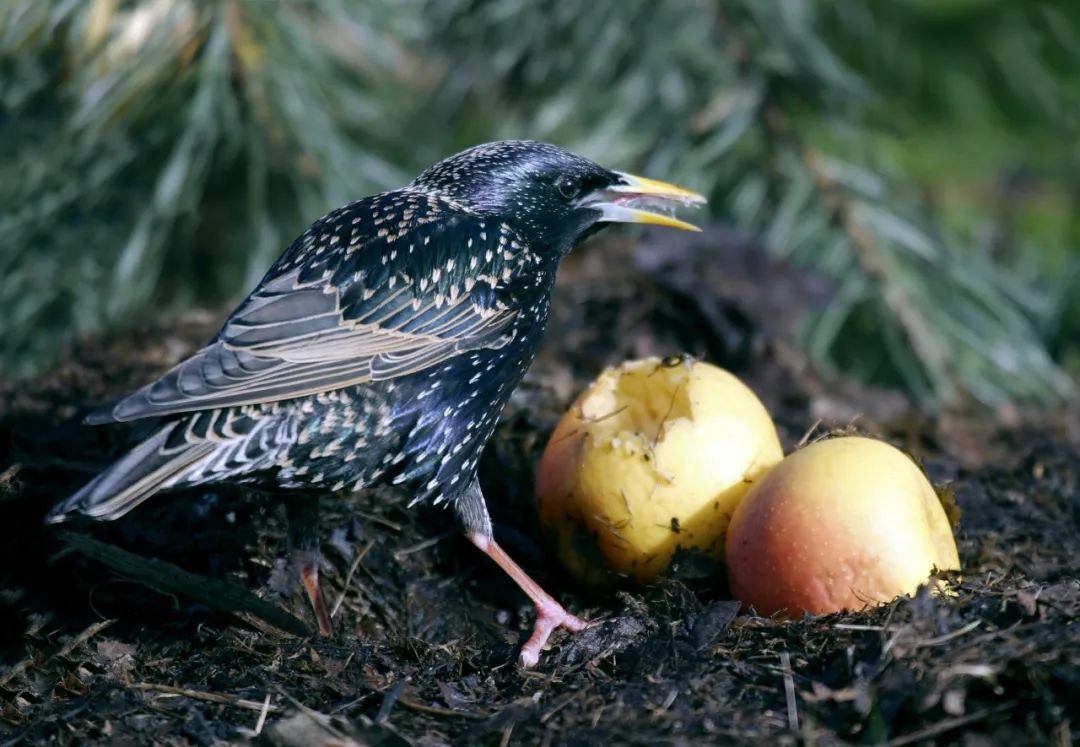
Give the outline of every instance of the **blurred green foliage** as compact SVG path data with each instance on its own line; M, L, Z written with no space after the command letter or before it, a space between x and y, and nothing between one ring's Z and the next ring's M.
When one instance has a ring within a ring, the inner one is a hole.
M902 387L927 406L975 401L991 405L1053 402L1075 391L1062 365L1080 366L1080 210L1080 5L1074 2L987 0L722 0L559 0L337 0L275 3L264 0L10 0L0 7L0 344L4 371L28 372L47 364L68 335L129 322L136 315L235 299L311 219L358 196L403 184L425 165L476 142L507 136L550 140L608 163L680 181L710 193L714 217L762 235L771 252L833 276L839 289L832 305L806 319L801 341L817 364L878 384Z

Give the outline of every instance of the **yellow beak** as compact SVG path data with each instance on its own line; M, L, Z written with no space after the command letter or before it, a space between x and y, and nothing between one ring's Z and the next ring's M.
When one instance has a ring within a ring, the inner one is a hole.
M660 181L616 171L623 183L609 186L592 194L583 201L584 206L601 211L600 222L617 222L651 224L691 231L701 231L698 227L670 215L679 206L699 207L707 201L702 195L678 186Z

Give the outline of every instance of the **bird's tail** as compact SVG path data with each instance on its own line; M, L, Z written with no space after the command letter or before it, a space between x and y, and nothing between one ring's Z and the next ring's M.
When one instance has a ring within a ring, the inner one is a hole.
M156 493L181 479L190 467L214 450L214 444L205 441L170 447L169 437L178 424L174 422L165 426L155 434L138 445L77 492L54 508L46 518L49 523L59 523L78 513L102 520L111 520L119 518Z

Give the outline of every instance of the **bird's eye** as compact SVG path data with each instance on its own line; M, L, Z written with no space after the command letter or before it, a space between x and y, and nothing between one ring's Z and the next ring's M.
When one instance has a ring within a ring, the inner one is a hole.
M572 200L579 196L581 192L581 184L574 178L570 176L564 175L557 178L554 184L556 190L561 197L568 201Z

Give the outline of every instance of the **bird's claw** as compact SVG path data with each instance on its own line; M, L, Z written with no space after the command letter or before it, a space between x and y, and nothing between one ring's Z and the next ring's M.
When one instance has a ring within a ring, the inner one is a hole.
M318 624L320 636L331 637L333 632L331 617L319 579L319 569L317 563L312 560L300 566L300 579L310 603Z
M577 633L594 624L569 613L560 604L553 602L546 602L536 604L537 617L532 635L521 649L518 660L522 668L531 668L538 663L540 654L547 642L552 632L558 628L563 628L573 633Z

